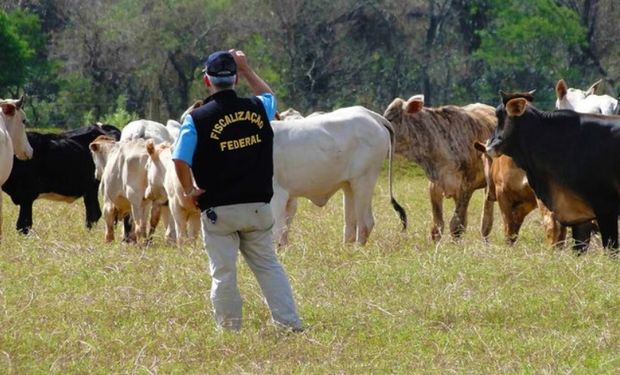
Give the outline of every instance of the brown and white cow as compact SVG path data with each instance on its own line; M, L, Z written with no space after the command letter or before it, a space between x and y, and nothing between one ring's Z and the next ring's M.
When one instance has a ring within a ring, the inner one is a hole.
M166 143L156 145L151 141L147 141L146 148L149 158L147 165L147 181L148 185L145 194L146 198L158 202L168 202L169 210L174 221L174 231L168 229L166 233L166 238L170 241L174 240L173 235L176 234L176 241L178 246L182 246L187 238L192 241L199 237L200 225L200 213L199 209L192 205L188 206L187 202L183 197L183 188L176 173L173 161L171 155L171 145Z
M471 146L475 141L483 142L488 139L496 126L495 109L490 106L478 103L462 107L450 105L436 108L424 108L424 95L416 95L405 101L400 98L395 98L385 111L384 116L393 124L395 133L395 152L420 165L430 181L429 187L432 209L433 223L430 236L435 240L440 240L444 227L442 202L444 198L454 198L456 205L455 211L450 223L450 232L454 238L460 237L467 225L467 207L474 191L486 187L482 158ZM485 238L491 230L493 216L493 202L486 200L484 206L481 232Z
M21 160L27 160L32 158L33 154L33 149L28 141L25 129L26 116L22 109L23 97L18 100L8 99L0 99L0 187L8 180L12 169L14 161L14 156ZM0 189L0 240L2 233L2 192Z

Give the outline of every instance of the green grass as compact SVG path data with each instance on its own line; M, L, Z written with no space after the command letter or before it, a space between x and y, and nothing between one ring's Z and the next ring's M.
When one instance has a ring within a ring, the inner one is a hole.
M35 233L23 238L14 231L17 209L4 195L4 237L0 253L0 373L16 374L37 373L250 373L254 374L325 373L433 373L620 374L620 262L609 258L598 244L584 257L575 257L570 251L545 247L537 211L528 216L519 241L513 248L504 245L498 208L490 244L482 243L479 233L482 192L477 192L470 206L469 227L463 239L456 244L447 238L438 244L429 241L430 217L426 178L409 163L397 161L395 196L407 209L411 227L402 234L397 216L389 204L387 179L384 173L375 192L374 207L377 224L366 247L342 245L342 196L337 194L322 210L302 200L291 233L292 245L278 254L291 279L306 331L301 334L284 333L269 324L269 313L254 278L245 263L239 262L239 284L244 300L244 327L240 334L218 333L214 326L209 295L208 261L199 244L182 249L166 246L160 229L152 247L142 248L118 244L104 245L102 222L90 233L84 228L82 200L69 204L44 201L35 202ZM453 205L447 201L446 207L448 221Z

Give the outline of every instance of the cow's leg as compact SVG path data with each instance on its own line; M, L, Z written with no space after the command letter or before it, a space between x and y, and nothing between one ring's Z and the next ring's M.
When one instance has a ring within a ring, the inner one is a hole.
M288 192L277 184L274 183L274 194L271 201L271 206L274 219L273 235L277 242L278 247L285 246L288 244L288 232L287 223L291 223L292 218L286 218L287 205L290 198Z
M165 226L165 238L167 243L172 244L176 243L176 233L174 221L172 217L170 208L169 204L165 204L160 206L160 214L162 219Z
M186 237L187 219L187 215L184 209L174 200L170 200L169 206L173 219L175 228L176 236L176 240L177 246L181 247L185 241Z
M201 223L200 220L200 215L197 213L192 213L189 215L188 222L188 236L192 242L199 236Z
M507 199L506 195L500 192L497 197L499 206L503 221L504 231L504 236L507 243L512 245L516 240L516 236L513 232L514 225L512 223L513 218L512 211L512 202L508 199Z
M355 212L357 224L357 235L356 242L362 245L366 243L374 226L374 219L372 211L372 197L376 181L378 174L375 176L370 176L353 182L351 187L353 191Z
M556 247L561 247L565 243L566 237L566 227L558 222L555 218L553 212L548 209L540 199L537 199L537 204L541 214L542 218L542 222L546 237L547 243Z
M2 239L2 229L3 221L2 216L3 218L2 211L2 202L3 198L2 195L2 191L0 188L0 242Z
M99 204L98 197L98 193L97 186L91 188L87 188L84 197L84 202L86 214L86 228L91 229L96 222L101 218L102 214Z
M485 197L482 215L481 222L481 234L484 241L488 241L488 237L491 232L493 224L494 218L494 202L491 197L486 188L485 191Z
M443 233L444 228L443 213L443 200L444 196L443 189L436 184L430 182L429 186L429 190L432 210L433 222L431 233L431 238L435 241L440 240Z
M348 183L343 186L343 195L344 217L344 229L343 238L345 243L352 243L356 241L357 231L357 225L356 212L354 202L354 193L349 183Z
M141 244L142 240L146 238L146 213L149 212L151 207L150 202L145 200L140 197L134 197L132 200L130 197L131 207L131 213L134 224L134 231L137 243Z
M465 230L467 225L467 210L473 191L461 191L455 199L455 210L452 218L450 222L450 231L453 238L457 239L461 237Z
M150 204L150 216L148 232L147 238L150 240L161 218L162 214L162 210L163 208L161 204L154 202ZM147 207L145 207L145 212L149 211Z
M22 234L28 234L32 226L32 214L33 200L27 200L22 202L19 206L19 213L16 227L18 232Z
M135 233L133 229L133 222L132 218L130 214L126 214L123 218L123 242L129 243L137 241L136 240Z
M105 231L105 242L112 242L114 239L114 225L116 213L114 208L112 204L105 203L103 209L103 214L106 226Z
M614 256L618 255L618 213L617 209L618 203L610 200L611 204L603 210L597 211L595 208L595 213L599 229L601 234L603 246L611 251Z
M589 246L593 227L592 222L587 222L572 226L572 236L574 240L573 249L578 255L582 254L586 252Z

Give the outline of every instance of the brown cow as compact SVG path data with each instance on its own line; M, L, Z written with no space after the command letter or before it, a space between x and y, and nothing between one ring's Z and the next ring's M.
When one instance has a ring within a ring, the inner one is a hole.
M444 227L442 203L444 197L453 198L456 204L455 212L450 222L450 232L454 238L458 238L465 230L468 205L474 190L486 187L482 158L478 152L470 146L476 141L482 142L489 138L497 123L494 107L478 103L460 107L451 105L435 108L424 108L424 95L416 95L406 101L397 97L387 108L384 115L393 125L395 133L395 152L418 164L422 167L430 181L430 194L433 218L431 237L435 240L440 240ZM493 202L485 199L481 231L485 239L491 229L493 216Z
M476 142L474 145L477 150L483 153L485 174L487 181L487 200L498 201L504 225L504 232L506 240L509 244L513 244L517 239L520 228L526 216L537 207L540 209L547 240L550 244L561 244L566 238L566 228L554 219L553 214L541 201L537 199L534 192L528 183L525 171L518 167L510 157L503 155L494 159L487 155L484 143Z

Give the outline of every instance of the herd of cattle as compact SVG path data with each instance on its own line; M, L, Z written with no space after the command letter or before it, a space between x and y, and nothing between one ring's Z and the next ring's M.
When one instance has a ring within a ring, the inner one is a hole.
M406 100L395 98L382 115L359 106L343 108L327 113L315 113L306 117L293 110L282 112L272 124L274 131L274 238L280 246L288 244L288 231L296 210L298 197L304 197L321 207L340 189L344 194L344 241L365 244L374 226L371 200L385 157L389 158L389 189L391 201L405 229L407 225L405 210L395 201L392 190L392 156L396 153L421 166L430 181L429 189L432 211L431 238L439 241L444 230L443 198L455 199L455 211L448 225L453 238L460 238L467 225L467 209L474 190L486 188L480 233L486 240L492 228L494 201L499 203L507 242L514 243L526 215L536 207L540 208L549 244L562 244L566 237L566 227L571 227L575 250L586 251L592 231L599 230L605 247L618 248L618 217L620 205L620 121L618 99L595 93L600 81L585 91L569 88L562 79L556 86L556 111L545 112L535 108L533 92L502 93L502 103L496 108L479 103L462 106L424 107L424 96L416 95ZM105 241L113 241L116 222L123 221L123 240L141 242L150 237L161 218L168 240L180 245L199 236L200 212L194 207L187 208L171 157L171 151L180 128L180 122L170 119L166 125L147 120L133 121L120 130L110 125L93 125L59 134L45 134L25 131L26 121L22 99L0 100L0 183L3 189L20 208L16 229L25 235L33 226L32 209L34 200L41 198L71 202L83 196L86 210L86 224L89 229L103 215L105 222ZM103 213L98 202L99 192L103 198ZM201 102L196 102L183 115L181 119ZM0 198L0 236L2 222Z

